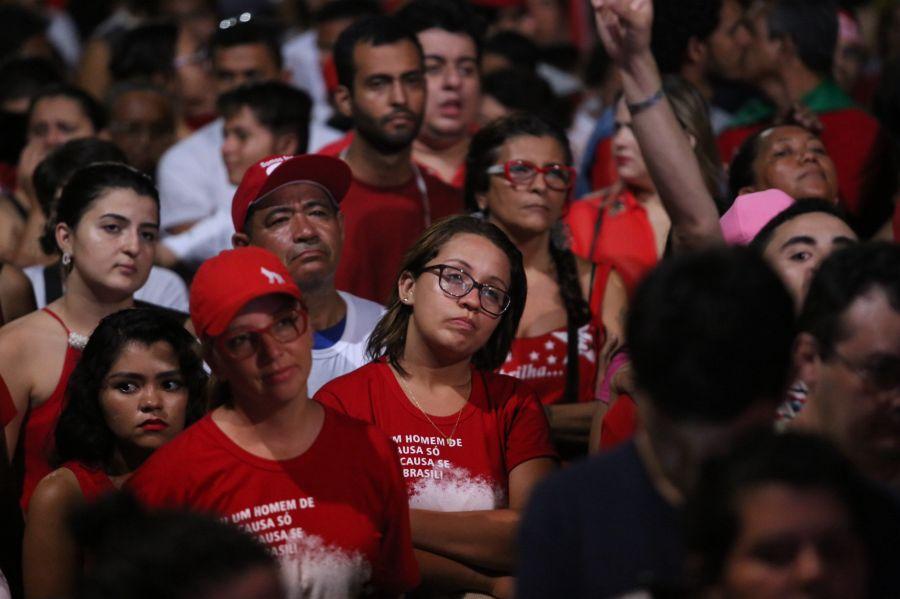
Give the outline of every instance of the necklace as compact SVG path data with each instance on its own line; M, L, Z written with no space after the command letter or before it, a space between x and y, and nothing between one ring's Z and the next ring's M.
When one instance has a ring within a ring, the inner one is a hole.
M461 419L461 415L465 407L465 404L459 409L456 422L453 427L449 436L444 434L444 432L439 428L422 407L415 397L411 390L407 386L400 375L396 377L402 389L412 402L420 411L424 415L426 419L445 441L449 447L450 441L454 436ZM471 385L471 381L470 379L469 385ZM469 402L466 399L466 404Z

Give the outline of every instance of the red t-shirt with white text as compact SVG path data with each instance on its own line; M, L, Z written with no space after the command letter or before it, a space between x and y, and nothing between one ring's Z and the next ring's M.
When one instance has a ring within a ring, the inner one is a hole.
M212 513L256 536L281 560L286 583L294 591L300 590L304 596L355 596L372 587L386 593L402 593L418 584L418 568L412 551L408 507L393 445L381 432L327 409L322 429L308 450L293 459L273 461L247 453L224 434L208 415L154 453L128 482L128 487L150 507L183 508Z
M538 458L556 458L544 412L532 391L516 379L472 368L472 388L469 400L460 413L445 417L427 416L409 401L386 361L372 363L328 383L314 396L317 401L361 420L374 424L392 438L398 447L402 472L407 484L411 508L441 511L466 511L508 508L508 474L521 463Z

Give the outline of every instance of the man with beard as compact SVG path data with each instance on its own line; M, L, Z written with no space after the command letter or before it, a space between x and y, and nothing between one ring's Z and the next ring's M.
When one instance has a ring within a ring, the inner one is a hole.
M340 206L344 221L344 246L336 277L336 287L375 301L385 301L393 287L403 254L424 229L437 219L463 211L459 192L421 169L412 160L412 143L419 131L422 122L426 97L422 50L417 38L394 17L376 16L359 20L341 33L333 50L340 85L334 97L339 110L354 121L355 133L350 145L336 154L348 164L352 172L352 183Z
M232 240L234 247L252 245L264 248L279 256L303 294L313 335L312 366L307 383L308 393L311 397L323 384L366 363L365 349L371 332L385 310L381 305L335 289L335 275L341 255L344 221L339 207L350 185L351 173L346 164L335 158L317 155L271 157L253 164L246 171L232 202L232 217L235 233Z

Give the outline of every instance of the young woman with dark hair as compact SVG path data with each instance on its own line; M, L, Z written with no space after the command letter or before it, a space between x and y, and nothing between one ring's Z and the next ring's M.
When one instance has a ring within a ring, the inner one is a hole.
M74 590L79 561L66 521L73 509L119 487L153 451L173 438L203 414L206 375L193 338L178 321L153 309L137 308L120 311L103 319L93 333L68 383L68 399L56 427L55 463L60 467L39 482L32 497L26 523L23 560L26 596L30 599L70 596Z
M546 410L557 441L573 442L576 449L586 441L592 418L600 404L594 400L598 374L604 372L606 356L622 339L619 318L626 301L621 278L605 263L595 265L576 257L568 248L562 220L575 175L566 136L560 130L532 115L515 114L495 121L481 130L473 138L467 155L466 206L503 230L523 254L529 296L510 351L499 372L527 380L535 389Z
M525 307L527 288L521 253L498 227L470 216L454 216L433 224L407 253L385 314L370 337L369 354L375 361L322 387L315 400L379 427L397 442L411 505L412 538L422 574L423 590L439 593L471 591L496 595L509 585L516 552L515 543L519 514L536 483L555 468L555 453L550 442L547 421L533 392L522 381L495 373L507 355Z
M24 509L37 482L50 472L49 456L53 429L63 406L67 381L90 334L103 317L133 305L133 294L147 279L153 261L158 233L159 207L157 192L149 177L125 165L113 163L99 163L80 170L69 179L60 196L53 231L67 269L65 294L44 309L17 320L0 330L0 377L6 385L0 386L0 402L12 403L17 414L6 427L6 440L11 457L21 452L21 501Z

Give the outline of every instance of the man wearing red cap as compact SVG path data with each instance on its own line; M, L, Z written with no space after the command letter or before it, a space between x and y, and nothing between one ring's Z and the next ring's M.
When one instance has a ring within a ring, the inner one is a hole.
M337 287L375 301L385 301L395 283L398 269L405 251L433 220L463 211L459 192L416 166L411 158L412 144L422 123L426 94L421 46L415 36L394 17L379 16L361 19L342 32L333 51L340 84L334 98L341 113L354 120L355 134L349 146L338 154L348 163L353 175L352 185L341 205L345 229L343 257L336 276Z
M229 249L201 265L191 287L191 318L203 345L204 357L222 385L217 391L217 407L145 462L129 481L130 489L151 508L183 508L211 513L253 534L281 560L290 596L355 597L367 592L394 597L417 585L418 573L411 543L408 506L395 448L382 432L312 401L306 390L312 340L300 291L279 258L260 247Z
M385 310L382 306L346 292L336 290L334 281L343 242L343 217L338 208L350 185L351 173L344 161L327 156L304 155L300 156L276 156L265 159L247 169L232 203L233 243L236 247L252 245L262 247L279 256L296 284L303 292L313 334L312 367L308 382L308 391L311 396L325 383L366 363L366 346L371 332Z

